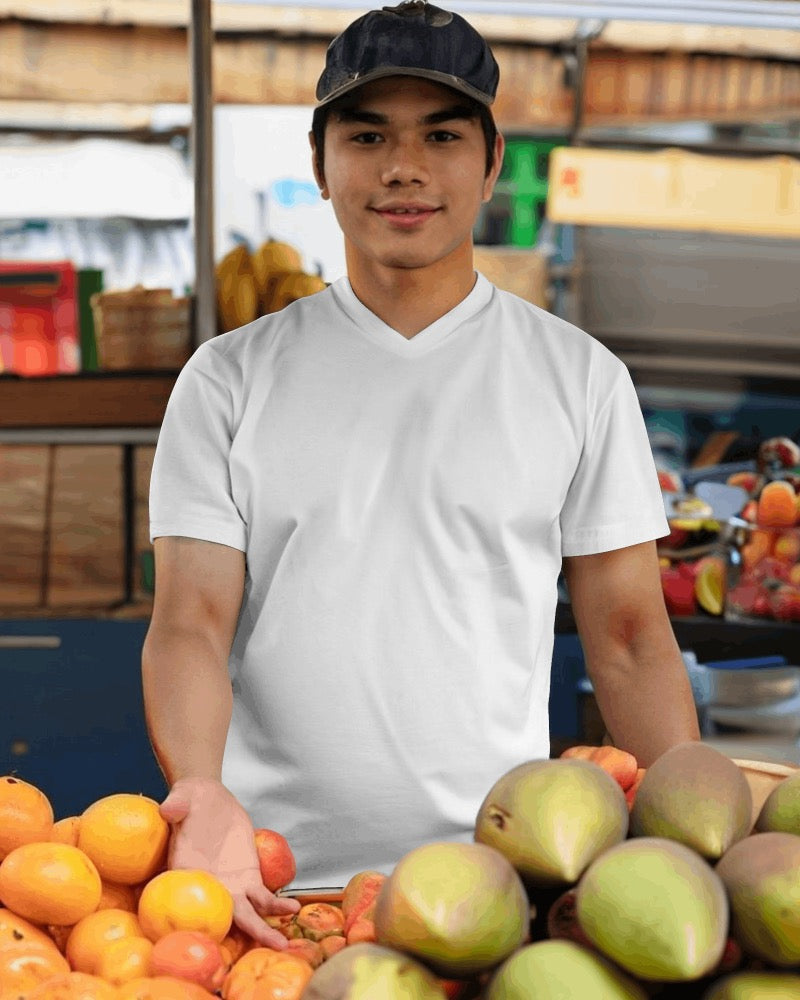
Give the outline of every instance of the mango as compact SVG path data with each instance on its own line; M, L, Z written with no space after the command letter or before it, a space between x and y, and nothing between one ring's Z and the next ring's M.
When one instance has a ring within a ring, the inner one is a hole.
M406 954L372 943L361 943L345 947L327 959L315 970L302 995L303 1000L394 1000L447 1000L444 990L432 972Z
M690 981L701 977L717 967L725 949L729 920L729 907L723 883L708 863L696 852L680 843L662 838L642 837L628 840L609 849L592 862L578 883L576 891L576 913L582 931L596 948L629 973L644 980L670 982Z
M763 804L755 823L755 832L782 832L800 835L800 770L798 772L781 780L769 794Z
M733 845L717 863L716 872L725 885L730 902L732 932L746 953L782 968L800 964L800 836L781 832L765 832L753 834Z
M414 849L402 857L382 887L378 896L374 919L378 943L406 952L423 962L442 977L466 977L494 968L524 942L529 932L531 909L522 881L512 866L500 852L483 844L448 842L433 842Z
M536 942L519 949L500 966L492 977L485 993L485 1000L647 1000L648 995L642 987L602 957L573 942L560 940Z
M625 796L617 781L593 762L577 758L550 760L534 760L519 765L502 776L490 790L479 809L474 835L476 841L496 848L508 859L528 886L573 884L593 859L608 848L624 840L628 831L629 814Z
M654 837L675 840L691 848L707 859L716 860L734 843L749 834L752 821L752 796L747 780L737 765L724 754L701 742L686 742L673 747L660 756L647 770L640 783L630 815L630 832L632 837Z
M800 995L800 976L795 974L767 971L761 972L741 972L730 975L716 981L703 996L703 1000L796 1000Z

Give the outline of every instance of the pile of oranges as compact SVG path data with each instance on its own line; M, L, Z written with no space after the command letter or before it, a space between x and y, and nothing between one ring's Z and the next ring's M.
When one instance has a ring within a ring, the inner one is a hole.
M55 820L51 802L40 789L12 775L0 777L0 997L18 1000L200 1000L216 995L228 1000L298 1000L313 971L309 962L298 956L257 946L232 924L233 901L226 887L212 875L200 870L167 870L169 827L160 815L157 802L142 795L119 793L96 800L81 815Z

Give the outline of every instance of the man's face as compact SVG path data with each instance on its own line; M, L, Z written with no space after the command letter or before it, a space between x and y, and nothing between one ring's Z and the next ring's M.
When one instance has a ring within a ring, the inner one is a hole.
M473 228L481 203L490 198L502 159L502 138L498 138L494 166L486 177L486 146L480 120L466 115L458 92L419 78L397 76L367 84L357 91L357 104L341 116L331 114L325 131L324 176L314 166L324 199L329 198L345 238L349 264L358 263L405 269L425 268L471 246Z

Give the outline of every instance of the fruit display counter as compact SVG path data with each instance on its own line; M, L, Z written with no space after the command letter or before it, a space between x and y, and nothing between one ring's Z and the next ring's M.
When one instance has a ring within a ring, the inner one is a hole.
M645 771L631 754L613 747L575 746L557 759L526 761L496 779L477 812L472 840L426 842L398 858L390 871L359 870L340 888L295 890L296 867L290 844L276 831L256 829L254 843L261 879L279 901L258 940L234 924L234 900L225 885L207 870L168 868L170 828L148 796L119 792L101 797L75 816L58 815L45 790L10 774L0 778L0 996L7 1000L422 1000L786 1000L800 996L800 956L795 901L800 890L800 769L735 760L701 743L686 743L670 749Z

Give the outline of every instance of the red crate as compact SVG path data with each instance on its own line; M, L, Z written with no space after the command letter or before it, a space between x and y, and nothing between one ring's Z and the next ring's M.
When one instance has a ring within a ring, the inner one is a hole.
M0 261L0 370L28 376L37 376L79 372L80 368L80 341L76 289L76 270L72 262L27 262Z

